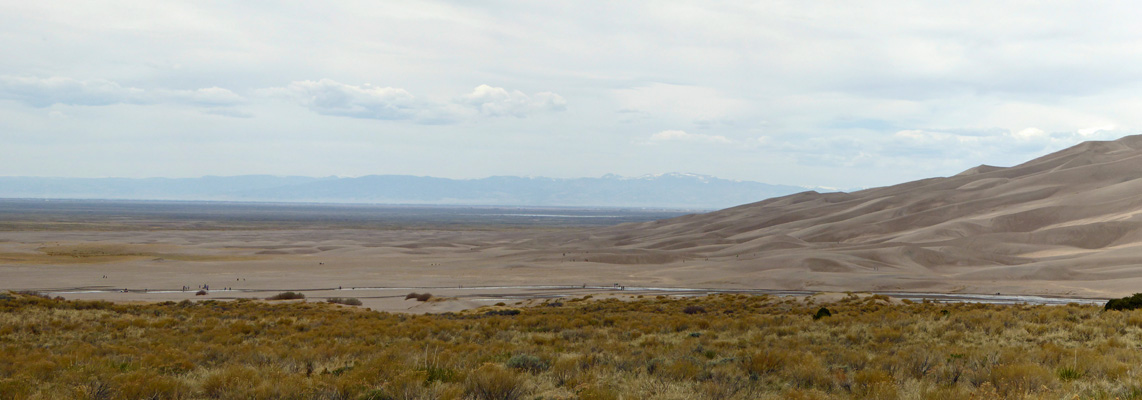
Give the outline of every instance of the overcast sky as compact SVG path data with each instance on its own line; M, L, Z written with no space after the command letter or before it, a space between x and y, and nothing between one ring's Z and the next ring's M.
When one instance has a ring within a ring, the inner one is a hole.
M886 185L925 177L950 175L979 164L1008 166L1091 139L1112 139L1138 132L1142 124L1142 13L1130 3L1044 2L812 1L752 2L363 1L359 2L65 1L0 0L0 176L181 177L254 174L321 176L407 174L469 179L497 175L572 177L688 172L771 183L849 188Z

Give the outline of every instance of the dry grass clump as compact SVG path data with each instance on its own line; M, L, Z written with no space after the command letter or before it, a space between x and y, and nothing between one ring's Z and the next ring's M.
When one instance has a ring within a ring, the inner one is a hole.
M719 295L701 298L567 301L562 307L536 306L511 315L488 314L486 309L462 314L406 315L350 310L324 302L186 301L143 305L61 300L9 293L0 306L0 398L216 399L612 399L627 398L720 399L853 398L857 399L1040 398L1140 398L1142 387L1142 311L1104 311L1095 306L1006 306L975 304L895 304L853 296L827 306L833 316L813 320L822 304L771 296ZM706 313L685 314L687 307L702 307Z
M301 293L297 292L287 291L268 297L267 300L290 300L305 299L305 295Z
M514 400L521 399L526 394L525 385L523 378L495 364L487 364L474 371L469 377L466 384L466 391L469 396L481 400Z

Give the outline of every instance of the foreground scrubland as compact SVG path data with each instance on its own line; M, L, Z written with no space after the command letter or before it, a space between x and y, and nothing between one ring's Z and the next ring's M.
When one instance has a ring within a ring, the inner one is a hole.
M583 399L922 398L1142 398L1142 311L1105 311L1093 306L1001 306L977 304L889 304L886 298L852 296L826 305L833 315L814 319L822 305L803 299L762 296L728 295L694 298L635 298L628 301L575 299L518 309L500 307L480 309L463 314L399 315L323 303L241 301L231 302L206 301L136 305L56 300L21 294L0 294L0 399Z

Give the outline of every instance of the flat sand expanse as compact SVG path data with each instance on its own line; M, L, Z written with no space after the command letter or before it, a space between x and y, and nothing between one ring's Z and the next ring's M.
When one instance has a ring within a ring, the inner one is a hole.
M425 231L324 229L316 230L125 231L115 232L72 231L0 232L0 290L34 290L71 299L99 299L123 302L253 298L264 298L283 291L302 291L310 302L333 297L358 297L370 309L415 313L456 311L501 303L516 304L582 296L690 295L707 293L701 290L681 291L677 288L740 290L845 291L903 291L934 293L993 293L1102 298L1111 297L1096 288L1062 281L938 281L897 271L850 273L809 272L798 279L794 270L757 268L735 256L712 257L698 254L650 253L590 247L590 230L566 232L534 230L500 231ZM409 292L434 294L438 301L420 302L404 299ZM195 296L197 289L209 286L208 295Z

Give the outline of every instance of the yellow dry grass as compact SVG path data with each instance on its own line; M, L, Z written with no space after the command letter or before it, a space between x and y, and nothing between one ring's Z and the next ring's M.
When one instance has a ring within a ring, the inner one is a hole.
M1053 399L1064 398L1141 398L1142 386L1142 311L1106 312L1094 306L1006 306L975 304L891 304L881 296L849 296L826 305L834 315L815 320L811 317L822 305L809 300L764 296L722 295L698 298L551 301L508 315L475 312L417 316L370 312L322 303L271 303L254 301L140 304L68 301L9 294L0 296L0 388L5 399L91 398L106 399L639 399L945 399L968 398Z

